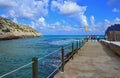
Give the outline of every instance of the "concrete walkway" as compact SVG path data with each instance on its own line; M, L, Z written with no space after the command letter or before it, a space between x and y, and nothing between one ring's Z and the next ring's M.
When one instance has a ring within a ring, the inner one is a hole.
M74 59L69 61L65 66L64 74L60 72L56 74L54 78L120 78L120 57L115 54L109 49L101 45L100 43L96 42L87 42L79 51L79 53L74 56Z

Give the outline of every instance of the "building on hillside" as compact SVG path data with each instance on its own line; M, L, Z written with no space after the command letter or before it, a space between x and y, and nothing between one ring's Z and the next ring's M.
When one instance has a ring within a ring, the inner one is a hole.
M108 27L105 33L105 37L104 35L105 39L108 39L110 41L120 41L120 24L113 24L115 25L110 25L112 26Z

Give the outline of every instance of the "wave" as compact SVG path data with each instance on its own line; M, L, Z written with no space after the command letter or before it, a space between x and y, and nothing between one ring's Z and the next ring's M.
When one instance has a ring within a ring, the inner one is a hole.
M49 42L50 45L67 45L76 40L74 39L66 39L62 40L58 40Z

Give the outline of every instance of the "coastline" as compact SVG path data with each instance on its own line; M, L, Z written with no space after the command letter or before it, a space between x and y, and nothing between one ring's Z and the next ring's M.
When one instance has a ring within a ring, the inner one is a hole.
M0 40L10 40L14 39L27 38L36 37L43 36L39 33L34 33L36 34L32 33L28 33L16 34L11 33L7 33L3 35L0 35Z
M21 38L32 37L36 36L40 36L43 35L35 30L35 29L30 26L29 26L18 24L10 20L0 16L0 40L8 40Z

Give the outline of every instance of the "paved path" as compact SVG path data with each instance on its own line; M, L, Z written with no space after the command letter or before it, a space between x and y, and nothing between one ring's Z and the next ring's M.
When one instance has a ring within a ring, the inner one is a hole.
M71 60L65 65L65 69L64 73L59 72L54 78L120 78L120 57L115 54L110 49L103 47L100 43L96 42L87 42L79 51L79 53L75 55L73 60Z

